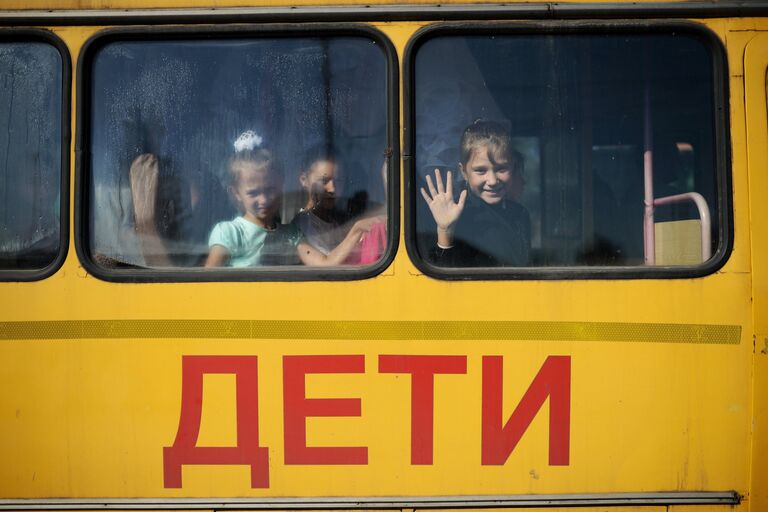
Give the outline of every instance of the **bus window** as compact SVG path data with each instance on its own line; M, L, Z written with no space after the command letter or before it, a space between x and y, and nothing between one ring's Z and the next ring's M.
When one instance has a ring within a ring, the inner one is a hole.
M724 244L725 213L720 205L725 161L716 115L719 96L714 46L697 32L536 34L464 29L426 32L408 57L413 75L412 144L415 157L411 203L415 222L411 251L429 273L458 268L487 268L486 275L499 274L499 269L599 267L623 268L693 266L705 264Z
M112 274L139 269L170 269L179 272L196 267L249 270L252 276L268 266L271 271L255 279L270 279L276 267L298 268L315 266L345 268L369 268L383 258L390 235L387 222L387 186L392 133L388 106L388 61L380 42L364 35L293 37L245 36L234 33L194 40L189 34L158 40L156 35L139 40L114 36L91 51L88 61L90 79L87 177L88 181L87 247L92 263ZM230 274L214 274L226 280Z
M0 132L0 200L0 271L11 280L23 276L13 271L41 271L54 264L62 249L60 216L62 185L62 57L57 48L50 44L38 41L4 42L0 43L0 124L3 128Z

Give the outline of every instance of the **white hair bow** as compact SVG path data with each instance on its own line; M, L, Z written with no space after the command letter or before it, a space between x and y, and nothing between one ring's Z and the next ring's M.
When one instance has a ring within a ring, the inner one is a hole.
M238 137L234 143L234 148L236 152L251 151L255 148L260 147L262 142L263 138L251 130L247 130Z

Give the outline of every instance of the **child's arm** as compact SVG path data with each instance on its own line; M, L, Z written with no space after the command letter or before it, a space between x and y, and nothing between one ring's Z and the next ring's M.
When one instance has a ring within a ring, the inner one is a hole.
M425 176L430 193L427 193L423 187L420 190L431 211L437 226L437 245L445 250L453 246L453 233L455 224L458 220L463 210L467 195L467 191L463 190L460 195L457 204L453 199L451 170L447 172L446 178L447 184L443 186L443 181L439 170L435 168L435 179L437 187L435 188L429 175Z
M157 230L156 210L157 198L160 186L159 179L159 166L156 156L152 154L142 154L133 161L129 173L130 185L133 204L135 229L140 241L142 254L147 265L151 267L166 267L173 266L167 254L165 244Z
M213 245L210 249L210 251L205 263L205 267L219 267L226 266L230 258L230 254L223 246L219 245Z
M340 265L344 262L360 241L362 235L370 230L376 224L383 221L384 217L371 217L356 221L342 242L327 255L324 254L304 240L300 241L297 247L298 253L302 263L308 266L336 266Z

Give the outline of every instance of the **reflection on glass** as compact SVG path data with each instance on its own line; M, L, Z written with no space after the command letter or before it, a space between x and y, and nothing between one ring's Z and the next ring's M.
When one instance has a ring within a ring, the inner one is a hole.
M60 206L61 154L62 62L58 51L49 44L34 42L0 43L0 124L3 128L0 132L0 202L0 270L42 269L54 262L60 247L60 229L59 212Z
M385 249L385 187L380 174L387 146L386 56L374 42L363 37L298 38L111 42L98 51L92 63L90 252L97 263L112 268L177 267L255 267L297 265L330 266L374 264Z
M650 34L556 35L433 36L420 46L415 57L415 133L416 189L424 189L416 204L417 250L424 260L441 267L503 267L693 265L707 260L718 244L716 153L712 56L706 44L693 36ZM644 224L646 202L653 203L651 224ZM646 184L653 186L646 198Z

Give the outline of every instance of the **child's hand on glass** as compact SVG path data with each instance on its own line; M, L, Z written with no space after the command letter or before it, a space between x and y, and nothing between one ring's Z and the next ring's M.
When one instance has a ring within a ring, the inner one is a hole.
M447 171L445 186L444 184L439 169L435 169L435 176L436 188L428 174L426 177L427 185L429 189L429 194L422 186L421 193L430 209L437 226L438 232L438 243L443 246L445 242L452 243L452 236L449 236L450 240L445 240L441 235L447 234L450 235L454 225L458 220L463 210L468 192L464 189L459 196L458 202L454 202L452 179L451 171Z
M159 188L159 167L157 157L152 154L142 154L133 161L129 174L133 204L135 225L138 231L145 230L154 231L156 227L156 201Z
M355 233L362 235L368 232L372 229L374 225L386 222L386 216L374 216L361 219L355 222L352 229Z

